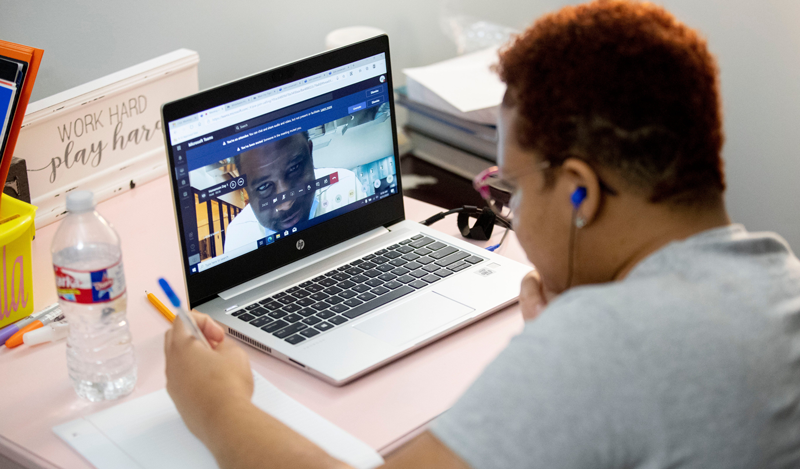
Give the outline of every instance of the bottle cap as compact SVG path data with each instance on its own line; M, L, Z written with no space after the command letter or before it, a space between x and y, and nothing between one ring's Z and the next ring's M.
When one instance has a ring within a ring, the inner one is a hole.
M66 205L67 211L75 213L79 213L93 210L95 206L92 192L83 190L84 191L73 191L67 194Z

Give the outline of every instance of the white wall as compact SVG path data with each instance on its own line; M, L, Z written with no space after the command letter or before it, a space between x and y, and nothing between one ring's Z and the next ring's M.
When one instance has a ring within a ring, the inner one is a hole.
M429 63L454 55L455 49L439 27L440 0L367 1L361 0L318 1L172 0L39 1L0 0L0 38L37 46L46 50L33 98L38 99L183 46L200 52L200 87L205 88L321 51L328 30L358 24L373 25L388 32L391 40L395 74L399 80L401 68ZM686 23L703 31L721 64L727 139L724 151L727 164L729 210L735 220L746 224L752 230L774 230L786 237L796 250L800 250L800 210L796 209L800 194L796 180L800 171L800 0L663 0L663 4ZM464 12L521 29L536 16L572 2L555 0L463 0Z

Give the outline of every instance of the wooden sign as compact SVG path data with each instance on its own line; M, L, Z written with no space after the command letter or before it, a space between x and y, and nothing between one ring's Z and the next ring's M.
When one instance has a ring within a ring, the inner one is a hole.
M77 189L94 191L96 203L167 173L167 164L160 112L161 104L198 92L198 53L182 49L30 104L24 120L14 156L26 159L32 204L37 206L36 227L41 227L57 220L65 214L65 193Z

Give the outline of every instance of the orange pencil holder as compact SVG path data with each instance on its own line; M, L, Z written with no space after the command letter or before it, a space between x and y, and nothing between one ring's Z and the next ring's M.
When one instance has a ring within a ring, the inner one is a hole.
M31 243L35 233L35 227L34 222L36 207L3 194L0 203L0 244L2 252L2 285L0 285L0 327L7 325L33 313L34 309L33 298Z

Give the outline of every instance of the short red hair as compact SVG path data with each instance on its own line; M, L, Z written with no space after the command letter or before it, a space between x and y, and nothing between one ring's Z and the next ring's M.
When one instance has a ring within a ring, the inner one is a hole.
M719 198L725 187L721 153L723 137L717 65L703 38L658 5L617 0L599 0L582 5L564 8L538 20L501 52L498 73L508 87L506 103L516 107L519 116L515 130L519 144L524 148L534 150L555 167L571 156L583 159L590 164L613 170L633 187L647 191L652 202L669 202L692 205Z

